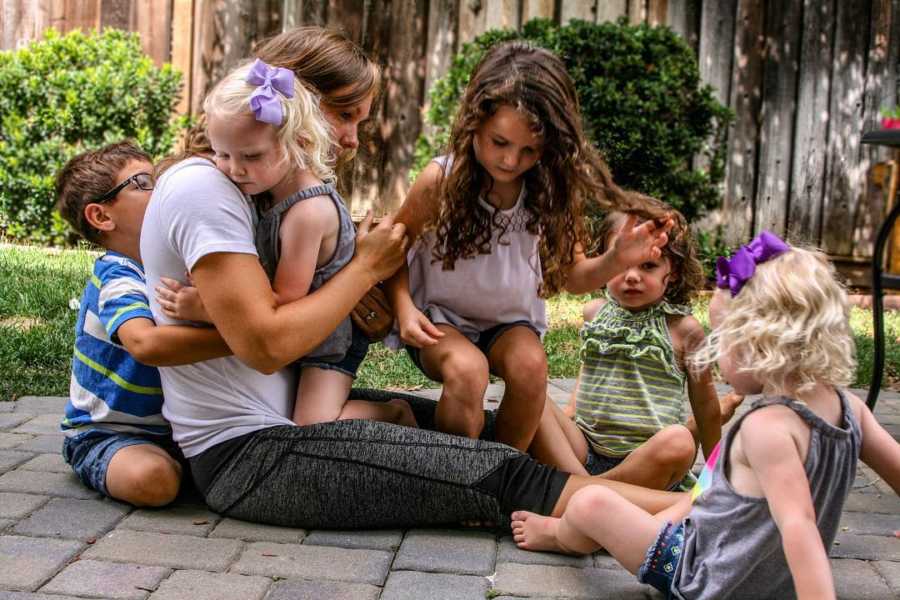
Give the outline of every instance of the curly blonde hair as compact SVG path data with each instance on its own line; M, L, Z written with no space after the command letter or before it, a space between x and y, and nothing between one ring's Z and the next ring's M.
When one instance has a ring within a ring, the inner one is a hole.
M294 96L290 99L278 93L283 109L283 123L277 129L278 139L284 151L284 160L289 161L292 167L308 170L324 181L334 181L333 160L330 155L331 141L330 128L319 107L319 99L305 87L300 79L294 77ZM245 81L252 64L246 63L226 75L209 93L204 100L203 109L208 118L229 118L253 114L250 105L250 96L258 87Z
M854 341L849 324L849 304L845 288L835 279L835 271L824 254L816 250L792 247L789 251L756 267L755 273L735 297L723 293L726 310L722 321L690 361L694 368L704 369L724 355L732 356L738 372L748 374L771 389L804 391L819 383L843 388L853 381L856 364Z
M628 190L625 194L626 204L613 212L607 212L596 227L595 236L599 244L596 250L600 253L607 252L611 235L617 232L626 215L636 214L639 222L653 221L661 225L669 218L674 224L668 235L669 240L662 250L662 255L669 260L672 274L667 285L664 298L669 302L677 304L688 304L704 286L705 278L702 265L699 260L697 246L685 217L681 213L665 203L655 198Z
M440 208L433 226L437 239L432 258L446 270L452 270L458 260L489 253L493 230L497 228L504 233L497 214L477 209L477 198L494 183L475 157L474 138L479 128L503 106L511 106L526 117L533 132L543 140L540 161L523 175L526 192L524 206L528 216L526 231L540 236L539 247L543 280L538 293L543 297L551 296L564 288L576 244L588 249L590 242L584 221L585 205L594 201L604 208L619 206L623 199L606 164L584 134L575 86L562 61L553 53L522 41L513 41L494 46L482 59L474 71L461 101L452 129L448 151L454 157L451 172L442 178L439 192Z

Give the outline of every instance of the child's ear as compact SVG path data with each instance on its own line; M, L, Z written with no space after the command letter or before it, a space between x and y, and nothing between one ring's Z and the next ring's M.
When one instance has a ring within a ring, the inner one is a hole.
M94 228L102 232L107 232L115 229L115 223L103 204L95 203L90 203L84 207L85 220Z

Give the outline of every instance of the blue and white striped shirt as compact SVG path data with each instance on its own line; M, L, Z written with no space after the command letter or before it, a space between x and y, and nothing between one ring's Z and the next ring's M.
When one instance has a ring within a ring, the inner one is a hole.
M171 435L171 428L161 415L163 398L159 372L157 368L141 364L133 358L119 340L117 332L121 325L133 318L153 319L148 303L144 273L140 265L124 255L109 251L95 261L92 274L83 294L76 326L76 337L73 356L70 396L60 428L70 436L92 429L155 435Z

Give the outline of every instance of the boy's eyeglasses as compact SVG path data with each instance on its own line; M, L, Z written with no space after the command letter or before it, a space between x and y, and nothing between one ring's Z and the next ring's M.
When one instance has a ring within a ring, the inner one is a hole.
M152 191L154 187L153 175L145 172L140 172L129 177L104 194L94 199L93 202L98 203L106 202L116 197L118 193L127 187L128 185L133 183L137 189L144 191Z

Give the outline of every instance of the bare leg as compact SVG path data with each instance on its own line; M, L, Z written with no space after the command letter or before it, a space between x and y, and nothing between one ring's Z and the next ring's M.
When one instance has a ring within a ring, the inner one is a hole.
M150 443L124 447L115 453L109 463L106 475L107 491L112 497L137 506L163 506L173 501L179 490L182 473L182 466L163 449Z
M528 452L539 462L557 467L561 470L572 474L587 475L584 464L587 458L587 442L584 436L572 420L566 417L549 397L546 401L540 424Z
M298 387L292 420L299 425L308 425L316 423L336 421L340 415L348 396L352 383L352 378L345 374L336 370L307 367L302 369Z
M540 339L534 331L524 326L516 326L505 330L490 348L488 360L492 371L505 381L504 397L498 410L496 423L497 441L507 444L525 452L531 444L539 425L546 402L548 369L546 353Z
M439 329L446 334L438 343L421 349L420 354L422 364L426 373L430 378L443 383L443 389L435 414L435 422L437 430L476 439L480 434L484 424L483 399L488 383L489 369L487 359L481 351L456 329L446 325L437 325Z
M605 487L615 491L631 503L651 514L656 514L671 508L690 494L679 492L672 492L650 489L623 482L606 479L602 476L586 476L572 475L567 481L552 511L552 516L559 517L563 514L570 500L577 491L585 487L593 485Z
M373 402L361 400L348 400L340 414L337 420L352 419L374 420L412 427L417 427L417 423L409 403L401 399L395 399L385 402Z
M626 457L622 463L602 474L604 478L633 484L654 489L667 489L682 479L694 462L696 451L695 441L689 430L683 425L672 425L662 429Z

